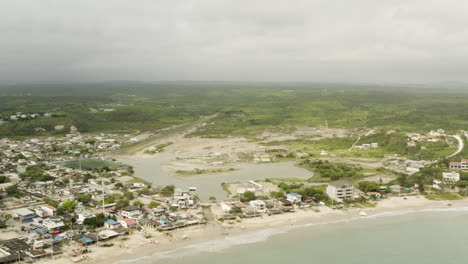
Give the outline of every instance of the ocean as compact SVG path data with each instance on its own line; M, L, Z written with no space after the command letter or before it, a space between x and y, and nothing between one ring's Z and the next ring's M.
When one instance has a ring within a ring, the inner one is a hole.
M332 264L345 263L349 264L366 263L392 264L397 263L426 264L435 264L468 263L468 207L452 208L397 212L322 224L313 224L262 230L248 234L222 238L218 240L205 242L182 248L169 252L158 252L150 256L139 257L129 261L122 261L118 264L125 263L152 264L156 263L173 264L216 264L221 263L232 264L237 263L248 264L323 263Z

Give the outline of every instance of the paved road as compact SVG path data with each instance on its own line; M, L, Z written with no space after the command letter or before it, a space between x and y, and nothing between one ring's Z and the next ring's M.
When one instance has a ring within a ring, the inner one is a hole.
M458 154L462 151L464 147L464 143L462 138L458 135L453 135L454 138L457 139L457 140L459 144L457 151L452 154L446 157L448 158L452 157Z

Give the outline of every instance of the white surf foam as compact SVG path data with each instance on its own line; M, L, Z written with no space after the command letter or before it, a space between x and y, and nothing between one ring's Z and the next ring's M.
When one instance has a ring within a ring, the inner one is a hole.
M137 258L129 260L119 261L113 264L138 263L155 263L160 260L179 257L190 256L204 252L220 252L234 246L264 242L273 236L283 234L295 229L314 226L334 224L349 222L360 220L373 219L383 217L409 215L407 214L430 212L468 212L468 207L462 207L452 206L454 207L423 209L416 209L386 212L370 215L366 217L355 217L333 221L317 223L311 223L300 225L288 226L266 229L239 235L231 236L199 243L179 248L174 250L168 251L157 252L151 255ZM149 262L144 262L146 260Z

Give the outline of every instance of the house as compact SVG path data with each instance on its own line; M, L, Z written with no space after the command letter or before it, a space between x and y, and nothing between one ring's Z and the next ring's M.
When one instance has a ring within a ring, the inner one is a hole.
M125 228L132 228L137 226L137 221L135 219L125 218L124 219L118 220L118 224L119 222L121 226Z
M90 212L85 212L78 214L78 216L77 223L79 224L83 224L84 220L90 218L97 216L94 214L96 213Z
M13 216L16 220L17 219L22 222L29 222L33 221L33 218L36 217L35 213L32 211L28 209L24 208L19 208L21 209L14 210L13 212Z
M126 206L128 207L124 207L121 212L121 215L127 218L137 219L142 217L142 212L140 208L133 206Z
M54 207L50 205L46 204L45 205L41 205L40 208L42 210L49 216L54 216L56 213L57 209Z
M346 181L337 181L335 182L329 183L326 190L326 194L332 199L339 201L342 201L348 199L352 199L354 195L354 188L352 184Z
M468 169L468 159L463 159L459 162L450 162L449 165L449 169L455 170L459 170Z
M293 194L292 192L287 194L286 199L292 203L301 202L302 196L300 194L294 193Z
M450 184L454 184L460 180L460 174L456 172L443 172L443 181L446 183Z
M220 205L221 209L226 212L228 212L235 208L234 204L230 202L221 202Z
M98 233L98 237L103 240L106 240L111 238L116 237L120 234L112 230L103 230Z
M55 230L61 227L65 226L65 225L62 220L63 219L57 218L48 218L43 220L42 225L43 226L46 228L50 230Z
M108 219L104 224L104 227L107 229L114 229L122 225L120 225L120 224L112 219Z
M250 201L250 205L255 211L260 212L266 212L266 205L264 201L260 200L252 200L254 201Z

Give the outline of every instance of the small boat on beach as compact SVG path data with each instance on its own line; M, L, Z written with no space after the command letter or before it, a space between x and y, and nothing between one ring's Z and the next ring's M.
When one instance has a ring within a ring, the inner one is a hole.
M367 214L363 211L362 211L358 214L361 216L367 216Z

